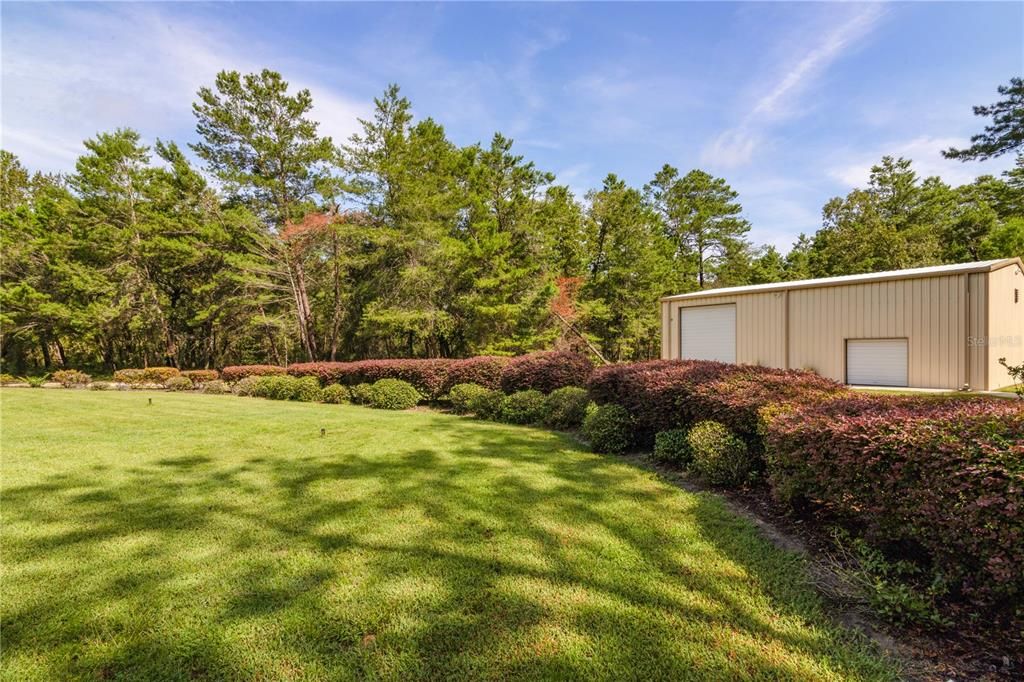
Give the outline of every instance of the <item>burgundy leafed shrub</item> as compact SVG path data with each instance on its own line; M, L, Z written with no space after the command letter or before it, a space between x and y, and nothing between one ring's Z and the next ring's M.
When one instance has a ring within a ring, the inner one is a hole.
M202 369L198 370L187 370L180 373L189 379L193 384L198 385L203 384L207 382L216 380L220 378L220 373L214 369Z
M420 393L430 399L434 399L442 395L445 390L449 367L457 361L449 359L379 359L350 362L323 362L291 364L288 368L288 373L294 376L317 376L324 385L336 383L351 386L363 383L371 383L384 379L398 379L413 385Z
M282 375L286 373L285 368L271 365L244 365L240 366L229 366L221 370L221 377L224 381L233 382L249 377L277 375Z
M959 593L979 604L1019 604L1024 595L1024 449L1024 409L1013 401L850 395L815 405L764 409L762 428L770 484L780 499L805 499L863 527L875 542L908 541L927 550L935 571L947 577Z
M475 384L491 389L497 389L501 387L502 370L509 363L509 358L494 356L479 356L466 359L452 361L448 369L447 377L444 383L443 392L447 393L454 386L460 384Z
M841 385L810 372L705 361L657 360L624 365L613 365L596 369L588 382L591 397L600 404L614 403L625 407L635 419L639 442L649 444L657 432L685 427L704 420L718 421L757 448L758 410L768 403L818 401L847 391Z
M834 381L808 371L776 369L752 366L741 366L738 370L729 372L717 380L696 384L689 393L686 412L695 419L718 421L756 448L760 445L758 434L759 410L768 404L814 404L850 393L849 389Z
M500 387L502 369L509 362L507 358L481 356L465 359L379 359L348 362L332 362L298 363L289 366L287 372L295 376L316 376L326 385L335 383L352 386L362 383L373 383L382 379L398 379L408 382L429 399L433 400L448 393L454 385L465 383L473 383L489 388Z
M594 371L587 384L591 397L599 404L617 404L625 408L633 417L640 443L650 443L657 432L686 426L698 420L691 407L689 400L696 386L702 383L718 380L739 369L737 366L714 362L657 360L646 362L600 367Z
M589 377L593 370L593 365L584 355L566 351L548 351L529 354L513 358L505 365L501 377L501 387L507 394L525 390L537 390L546 394L556 389L567 386L585 386Z

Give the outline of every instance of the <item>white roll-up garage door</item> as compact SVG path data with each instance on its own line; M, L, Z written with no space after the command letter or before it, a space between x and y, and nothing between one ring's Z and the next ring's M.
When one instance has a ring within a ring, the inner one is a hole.
M854 385L879 386L895 386L899 387L908 385L908 345L906 339L852 339L847 341L846 349L847 359L847 383Z
M681 359L712 360L730 363L736 363L736 309L734 304L727 304L686 308L680 308L680 339Z

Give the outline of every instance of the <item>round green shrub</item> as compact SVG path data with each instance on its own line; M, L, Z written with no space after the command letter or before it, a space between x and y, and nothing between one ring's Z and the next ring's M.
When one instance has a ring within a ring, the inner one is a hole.
M230 393L231 391L227 384L223 381L219 379L205 381L201 385L201 391L204 393L214 395L218 395Z
M348 387L338 384L332 384L323 388L322 392L321 401L330 404L342 404L351 402L351 394Z
M171 391L185 391L192 390L193 386L191 380L183 376L174 376L167 379L164 383L165 388Z
M368 383L361 383L351 387L350 392L352 402L359 405L369 405L371 401L372 388L372 384Z
M599 453L620 454L628 450L633 443L633 421L627 410L619 405L611 404L605 404L589 410L584 420L582 431L584 437L590 444L592 450Z
M232 385L231 389L234 394L240 396L255 396L259 377L255 376L248 376L239 380Z
M318 378L313 376L307 376L295 379L295 388L292 399L303 402L319 402L322 397L322 389Z
M468 405L469 411L475 415L478 419L497 420L499 417L502 404L505 398L505 394L501 390L495 389L478 394L469 400Z
M712 421L703 421L692 427L688 433L687 442L692 455L692 468L711 483L719 485L735 485L743 482L750 470L752 462L746 444L726 427L720 423Z
M388 378L380 380L374 383L369 394L370 406L378 409L399 410L409 409L417 405L423 398L417 389L406 381Z
M504 398L499 409L499 419L504 422L512 424L535 424L540 422L544 415L545 396L540 392L532 389L513 393Z
M6 385L11 384L18 383L18 379L12 375L8 373L0 373L0 385Z
M475 383L463 383L454 385L450 390L447 396L447 399L451 406L453 412L457 414L466 414L472 412L470 405L473 399L477 397L490 392L490 389Z
M688 431L684 429L674 429L656 433L653 457L660 463L684 467L688 466L692 458L690 447L688 441Z
M290 400L295 398L299 388L299 380L294 377L285 375L258 376L253 393L254 396L275 400Z
M554 390L545 398L544 407L543 423L548 427L565 430L579 428L584 421L590 400L588 392L584 388L569 386Z

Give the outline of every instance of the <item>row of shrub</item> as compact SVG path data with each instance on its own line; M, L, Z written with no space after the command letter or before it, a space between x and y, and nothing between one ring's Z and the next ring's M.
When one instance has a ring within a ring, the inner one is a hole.
M296 363L285 368L267 365L229 366L223 369L221 375L225 381L234 382L249 376L288 375L298 377L315 376L323 385L338 384L349 386L374 383L382 379L398 379L409 383L428 400L440 400L458 384L474 384L493 390L500 389L507 393L533 389L546 394L564 386L583 386L593 369L591 362L583 355L564 351L545 351L512 358L485 356L462 359L389 359L346 362L326 362Z
M454 386L473 384L487 389L513 393L530 390L546 394L563 387L584 385L593 368L591 362L583 355L565 351L545 351L512 358L489 356L482 356L465 359L390 359L347 362L320 362L291 364L287 368L271 365L251 365L229 366L221 370L179 370L173 367L128 368L115 371L113 378L115 383L131 386L160 385L173 390L189 390L217 380L233 384L249 378L272 377L315 378L322 387L337 384L352 388L363 384L372 385L384 379L400 380L412 386L423 400L436 401L445 399ZM70 387L90 384L91 379L87 374L73 370L62 370L54 373L53 380Z
M535 389L527 389L506 394L503 390L487 388L478 384L456 384L445 398L454 413L474 416L483 419L523 425L542 425L561 430L579 429L583 422L591 403L587 390L578 386L565 386L557 388L547 394Z
M723 485L743 484L754 474L763 474L776 498L795 508L822 510L878 547L900 547L943 584L950 598L990 606L1006 602L1020 606L1024 591L1024 445L1024 410L1017 401L923 396L862 395L812 373L708 362L655 361L598 368L588 380L589 395L601 406L589 415L582 431L595 450L614 453L653 445L656 460L696 471L711 482Z
M238 380L230 389L237 395L257 397L275 400L290 400L303 402L346 403L361 404L380 409L401 410L416 406L424 398L410 383L397 379L382 379L372 383L364 383L349 387L339 384L333 384L323 387L316 376L297 377L284 374L276 375L250 376Z
M188 380L190 384L197 385L220 379L220 373L214 369L187 370L182 371L174 367L150 367L138 369L131 368L116 370L113 375L114 382L131 385L154 384L166 385L169 380L184 378ZM53 375L53 380L63 382L58 376L66 374L83 374L74 370L57 371Z
M719 421L746 441L754 450L760 450L760 442L757 434L760 408L768 404L811 404L849 391L838 383L807 371L779 369L705 361L681 361L660 360L602 367L594 371L587 384L591 396L599 404L616 404L625 408L634 420L636 446L651 447L656 432L689 426L703 420Z

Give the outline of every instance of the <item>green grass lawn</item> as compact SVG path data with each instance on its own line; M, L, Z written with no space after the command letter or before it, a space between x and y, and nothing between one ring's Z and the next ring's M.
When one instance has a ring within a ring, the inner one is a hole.
M730 514L713 496L685 493L616 458L589 454L560 435L426 412L391 413L355 407L167 393L5 389L2 399L2 671L4 680L143 679L642 679L889 679L895 671L858 638L829 624L824 608L805 583L802 561L765 543L749 523Z

